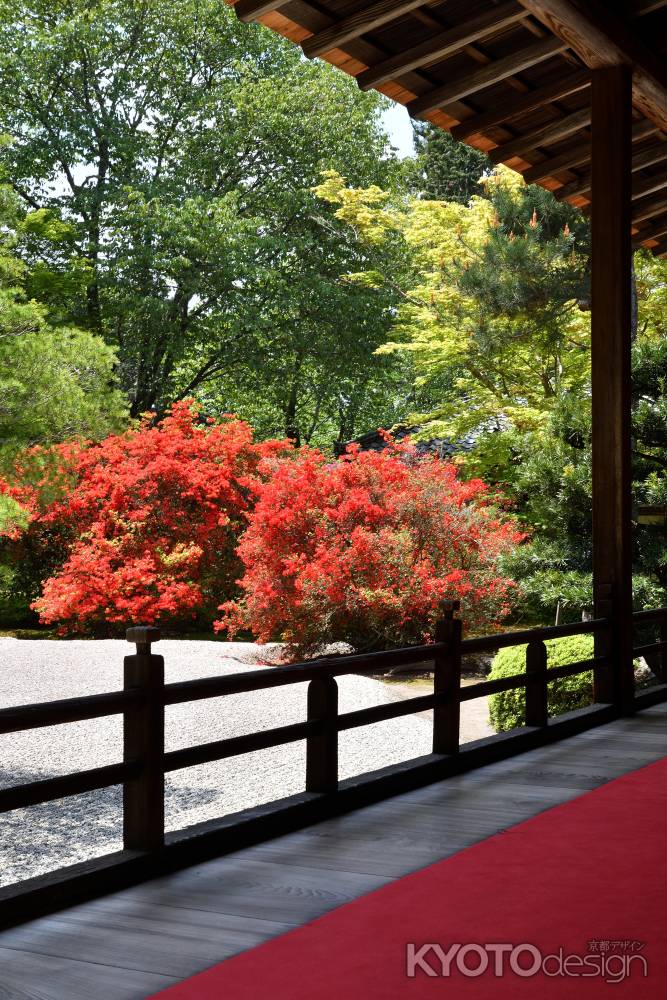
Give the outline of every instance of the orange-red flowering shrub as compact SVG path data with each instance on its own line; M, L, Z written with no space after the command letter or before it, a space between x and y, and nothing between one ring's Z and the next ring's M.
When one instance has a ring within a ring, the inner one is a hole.
M62 632L104 634L132 623L210 624L221 609L217 630L252 633L263 642L281 638L304 653L331 641L346 640L358 648L376 648L422 641L430 635L441 599L460 598L468 627L491 628L509 611L514 585L497 570L498 557L522 539L512 519L498 508L482 481L460 481L455 465L417 456L410 444L393 445L381 453L352 451L335 463L316 450L288 451L285 442L254 443L250 426L236 419L202 420L191 401L178 404L156 425L149 416L137 427L96 444L73 443L25 454L11 486L0 482L0 491L23 511L14 524L0 529L17 549L24 575L38 580L42 588L33 605L42 622L58 624Z
M19 544L44 558L45 576L41 594L33 605L43 623L59 623L63 632L103 632L132 623L181 623L195 619L210 625L221 599L232 595L240 568L235 549L253 500L258 464L262 458L286 448L283 443L254 444L251 426L230 417L218 422L201 420L192 401L175 404L169 414L154 427L149 417L138 427L96 443L58 449L60 486L55 499L48 496L44 481L29 490L13 490L13 497L24 505L31 522ZM59 554L53 567L53 549Z
M258 499L238 548L245 570L240 582L242 597L225 603L216 628L234 634L249 628L262 641L283 639L305 653L324 643L346 640L358 648L378 648L421 642L429 636L441 599L460 598L468 627L489 628L508 612L515 585L497 571L497 558L522 539L513 521L495 508L486 486L479 480L461 481L455 466L432 458L419 459L410 445L396 445L380 453L352 450L340 461L331 463L318 450L304 449L286 459L272 460L272 471L258 488Z

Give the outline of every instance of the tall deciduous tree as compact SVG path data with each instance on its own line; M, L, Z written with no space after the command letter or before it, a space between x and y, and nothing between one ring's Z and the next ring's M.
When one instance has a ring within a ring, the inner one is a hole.
M259 26L242 26L228 7L215 0L0 0L0 128L12 137L2 156L16 190L32 208L54 208L76 226L78 252L88 261L87 287L72 305L71 319L104 336L118 351L121 377L135 414L205 387L218 397L233 396L250 358L272 375L267 388L288 424L291 404L282 399L284 367L309 366L296 349L281 353L273 376L272 329L283 342L293 333L319 357L334 353L333 325L314 322L313 313L337 304L341 328L349 329L351 313L336 283L346 267L321 255L306 266L303 255L319 237L316 199L310 190L323 170L334 166L356 183L388 182L391 169L377 115L380 97L361 94L353 83L323 64L303 62L295 48ZM332 384L334 373L311 375L311 381ZM311 407L303 426L315 418ZM330 238L326 254L336 254Z
M402 246L405 264L394 272L373 273L377 283L397 283L403 290L390 340L381 351L406 355L413 359L420 392L437 400L437 406L420 416L428 425L428 431L455 438L508 425L527 426L538 424L562 388L582 388L588 377L588 321L585 306L587 283L587 231L572 208L556 203L550 193L525 185L518 176L503 168L484 179L487 198L474 197L469 206L451 201L413 200L406 205L380 199L376 189L353 189L334 176L319 188L320 196L337 206L337 216L356 228L361 238L374 246L383 241Z
M77 263L68 261L70 231L44 212L26 213L9 187L0 185L0 461L27 446L59 442L70 436L101 437L119 425L126 411L115 383L115 355L99 336L59 322L60 301L64 288L75 282L74 275L81 273ZM24 260L26 255L34 257L41 250L31 267ZM65 271L59 269L58 259Z

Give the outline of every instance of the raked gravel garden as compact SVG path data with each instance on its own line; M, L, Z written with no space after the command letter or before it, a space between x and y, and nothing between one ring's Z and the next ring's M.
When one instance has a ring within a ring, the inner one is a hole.
M115 787L0 815L0 884L4 885L122 848L121 788ZM297 743L167 774L166 797L166 829L174 830L303 791L305 769L305 746ZM122 689L123 657L134 650L123 640L34 640L0 637L0 704L4 707ZM0 736L0 787L109 764L122 759L122 721L119 716ZM166 748L170 750L300 721L305 718L306 684L167 707ZM431 752L430 713L421 713L340 734L340 774L343 778ZM273 651L253 644L194 640L162 640L154 649L165 657L166 682L251 670L266 663ZM341 713L417 694L428 682L392 683L361 676L339 678ZM463 704L462 740L474 739L489 734L485 702L481 700Z

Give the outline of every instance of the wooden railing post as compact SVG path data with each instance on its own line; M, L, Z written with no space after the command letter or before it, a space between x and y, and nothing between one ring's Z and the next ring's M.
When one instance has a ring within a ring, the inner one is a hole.
M596 586L595 601L595 616L607 619L607 626L594 634L594 656L599 657L607 657L607 664L596 667L593 674L594 699L595 703L613 704L616 698L615 687L616 689L613 665L613 648L614 638L612 625L613 605L613 590L611 585L607 583L601 583Z
M124 761L138 760L142 766L138 777L129 780L124 784L123 811L124 845L126 849L152 851L160 849L164 843L164 657L151 653L151 643L160 639L159 629L150 627L135 627L127 630L127 640L136 644L136 654L124 658L124 689L139 689L145 697L138 704L124 713Z
M548 723L547 654L546 644L541 640L533 640L526 646L526 672L528 676L526 687L526 698L525 721L526 726L535 727L545 727Z
M462 637L462 621L454 616L460 609L460 601L444 601L442 605L442 617L436 622L435 633L435 642L445 644L446 649L442 652L437 653L434 659L434 694L443 696L443 700L435 706L433 714L433 754L454 754L459 752L460 728L461 643Z
M325 793L335 792L338 786L338 686L335 678L323 672L321 676L312 679L309 683L307 697L307 712L308 722L319 722L319 731L307 737L306 758L306 792Z

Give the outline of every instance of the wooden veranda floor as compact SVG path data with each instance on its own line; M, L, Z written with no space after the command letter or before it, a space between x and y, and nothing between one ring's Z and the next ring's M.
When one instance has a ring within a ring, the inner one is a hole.
M405 874L443 858L539 812L667 755L667 705L661 705L571 738L371 806L281 838L0 933L0 999L5 1000L137 1000L287 930Z

